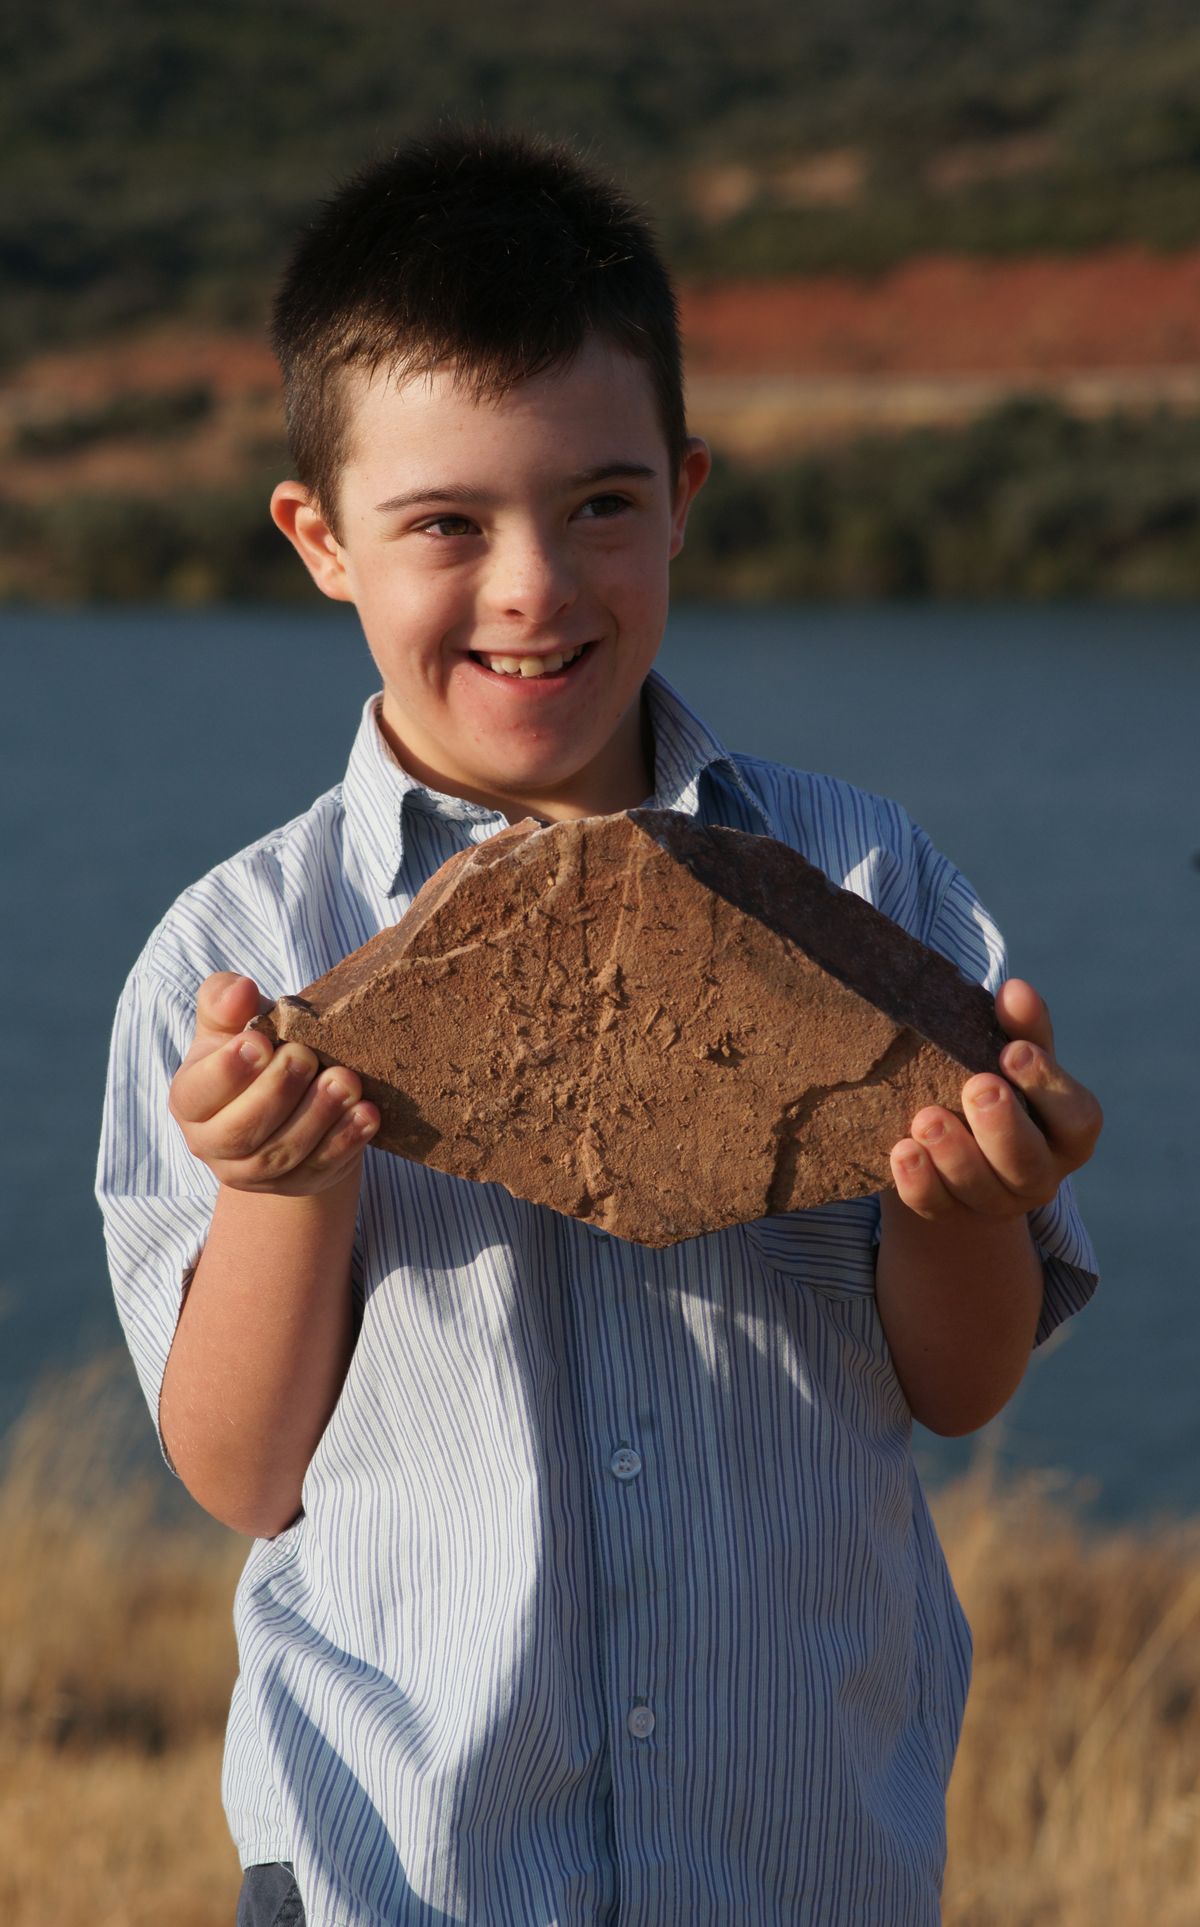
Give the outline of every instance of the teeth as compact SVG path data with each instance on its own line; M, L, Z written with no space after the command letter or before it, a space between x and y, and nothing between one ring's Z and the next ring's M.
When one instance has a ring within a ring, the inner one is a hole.
M524 678L534 678L553 673L575 660L586 645L580 645L565 654L554 654L541 658L532 655L520 656L486 656L482 658L493 672L506 675L518 675Z

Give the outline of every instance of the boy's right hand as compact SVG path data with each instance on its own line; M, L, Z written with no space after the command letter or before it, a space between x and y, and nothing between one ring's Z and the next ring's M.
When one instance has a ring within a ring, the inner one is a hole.
M306 1197L333 1187L351 1174L380 1122L377 1107L361 1100L361 1080L344 1066L322 1069L314 1052L291 1041L275 1048L265 1035L245 1029L264 1006L253 980L225 972L210 976L199 988L195 1038L170 1088L169 1108L194 1156L206 1164L223 1185L240 1191Z

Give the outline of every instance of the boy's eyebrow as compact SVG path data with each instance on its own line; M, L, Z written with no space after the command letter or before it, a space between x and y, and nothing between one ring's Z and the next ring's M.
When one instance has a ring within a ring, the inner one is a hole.
M592 485L603 481L623 478L628 479L654 479L657 473L654 468L642 463L626 461L603 464L568 477L567 482L569 487L578 487Z
M376 505L377 513L393 513L419 505L435 506L439 504L478 505L488 501L487 492L468 485L435 485L395 495ZM617 461L602 464L566 477L565 486L573 489L618 479L637 480L653 480L657 474L657 469L643 463L628 461Z
M383 513L394 512L418 505L432 506L444 503L473 505L484 502L487 498L484 492L466 485L433 485L393 496L376 505L376 512Z

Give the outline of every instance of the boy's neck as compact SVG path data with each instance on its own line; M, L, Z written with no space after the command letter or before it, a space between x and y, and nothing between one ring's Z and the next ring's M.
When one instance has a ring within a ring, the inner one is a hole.
M561 786L527 785L507 791L478 789L422 761L404 742L402 718L398 729L384 702L377 713L380 730L389 751L407 777L435 793L452 796L504 815L511 824L531 816L547 822L574 820L637 808L652 796L655 785L655 742L649 702L643 683L638 704L605 747L604 757L595 764L573 773Z

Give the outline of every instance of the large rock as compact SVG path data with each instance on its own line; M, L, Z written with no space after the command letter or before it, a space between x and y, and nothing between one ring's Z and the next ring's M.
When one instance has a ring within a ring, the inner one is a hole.
M956 1108L966 1075L995 1068L1004 1040L988 994L857 896L839 889L791 849L768 838L699 825L675 812L637 811L545 826L525 821L447 862L400 920L296 997L283 998L259 1023L270 1035L309 1044L323 1060L353 1067L383 1114L377 1145L466 1178L500 1183L512 1193L647 1245L664 1245L733 1223L874 1191L890 1183L888 1153L926 1102Z

